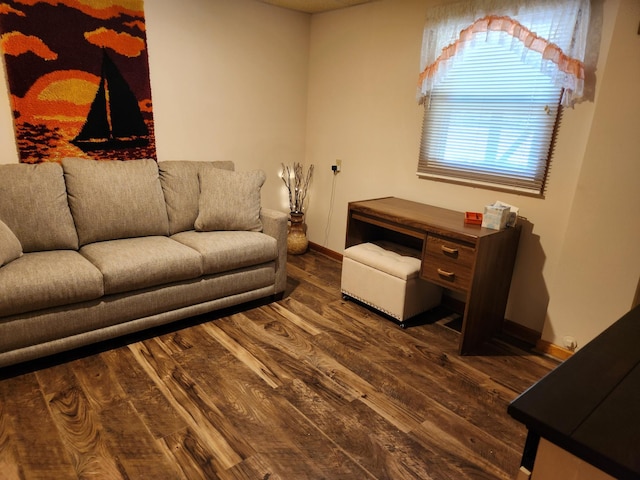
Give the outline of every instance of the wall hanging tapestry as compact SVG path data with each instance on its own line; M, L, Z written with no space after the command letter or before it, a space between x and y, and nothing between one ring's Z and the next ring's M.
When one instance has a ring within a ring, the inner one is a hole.
M114 159L157 158L156 154L143 4L141 0L0 0L0 43L4 57L20 162L58 161L68 156L98 159Z

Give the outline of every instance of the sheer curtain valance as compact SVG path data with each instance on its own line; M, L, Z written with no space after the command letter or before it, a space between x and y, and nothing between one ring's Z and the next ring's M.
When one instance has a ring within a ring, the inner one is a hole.
M544 74L550 77L556 86L563 88L561 103L565 106L572 106L583 95L584 81L584 60L590 7L589 0L472 0L437 7L429 10L424 30L418 92L418 101L423 104L431 91L447 74L452 62L465 54L465 47L484 40L489 32L499 32L501 43L519 54L524 62L535 66Z

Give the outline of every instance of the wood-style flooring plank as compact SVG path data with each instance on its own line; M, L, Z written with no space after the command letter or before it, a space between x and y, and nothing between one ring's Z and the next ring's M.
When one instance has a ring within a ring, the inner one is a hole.
M317 436L314 426L310 424L302 417L279 395L272 395L273 390L257 376L252 375L245 366L238 362L228 365L224 370L216 370L208 374L203 372L198 375L198 380L204 384L211 393L211 401L219 405L223 416L238 429L240 433L251 437L257 444L262 446L260 453L267 456L271 462L278 466L278 471L287 478L304 478L304 475L311 475L310 478L321 478L322 474L318 466L331 461L332 456L326 457L326 450L315 445L309 449L309 445ZM320 451L325 457L323 462L308 462L309 455L315 455ZM294 464L290 462L290 458L298 458ZM336 462L336 469L341 465Z
M24 472L21 465L16 449L17 439L15 433L15 428L10 413L6 408L7 402L4 398L2 384L0 384L0 473L0 478L7 480L17 480L25 478Z
M203 441L217 469L224 470L242 461L244 455L253 453L251 448L224 420L217 406L210 401L208 396L197 383L193 381L190 375L165 354L159 343L159 339L152 339L129 346L141 366L154 381L165 397L173 407L187 422L189 426Z
M217 465L218 461L214 457L213 453L203 442L199 435L190 428L186 428L182 431L176 432L163 438L167 448L171 455L171 459L178 465L181 470L182 475L189 480L216 480L225 478L219 474L225 471Z
M59 434L54 420L51 416L35 375L30 373L18 377L6 379L0 382L0 400L3 404L2 413L4 418L2 422L5 428L3 447L10 447L17 464L7 466L5 471L19 473L21 479L77 478L76 471L71 461L65 441ZM0 453L5 462L10 459L4 453Z
M50 415L57 427L59 435L62 439L67 451L71 458L75 470L79 478L105 478L122 479L127 478L122 472L122 468L118 459L112 454L105 439L104 428L100 414L95 408L73 371L73 362L61 365L57 368L35 373L46 399Z
M235 480L285 480L285 477L283 477L277 473L271 473L275 470L265 454L258 454L244 460L244 461L228 470L228 474Z
M470 430L478 437L483 437L484 442L476 442L472 436L467 448L461 443L450 445L457 450L462 451L468 458L477 453L477 457L481 462L483 452L478 450L476 445L490 445L485 450L498 451L505 445L500 445L491 438L482 435L483 432L456 415L451 415L451 411L432 401L433 396L427 391L423 392L413 387L415 383L415 374L410 367L415 364L412 358L404 358L405 364L402 363L403 359L398 357L397 349L386 349L386 345L397 343L385 341L385 336L375 337L383 340L365 348L370 351L363 355L363 350L357 351L352 348L342 339L335 341L332 337L321 335L316 338L317 345L330 352L334 358L340 359L341 363L349 366L355 373L364 378L375 378L387 397L399 399L402 404L417 412L422 411L427 419L423 424L432 425L440 438L447 438L446 432L437 427L438 424L451 428L455 428L455 422L464 423L461 429ZM488 384L488 377L479 374L474 384ZM388 332L396 332L400 336L408 333L391 328L387 325L381 324ZM391 363L398 367L393 370L395 375L389 375L388 368ZM513 461L519 454L511 450L509 460ZM377 361L373 363L367 360L375 356ZM480 415L484 417L485 413L481 408ZM425 371L425 364L420 368ZM482 391L477 386L475 391ZM429 372L433 371L427 366ZM437 417L435 422L432 417ZM494 444L491 450L492 440Z
M143 367L137 360L130 348L123 347L114 350L110 350L101 354L104 360L117 375L119 384L125 393L128 400L132 405L154 439L160 439L187 428L187 421L174 408L171 403L163 394L158 386Z
M131 403L126 399L126 395L110 366L104 362L101 356L91 356L73 362L73 370L94 411L98 412L103 429L103 437L110 451L118 451L118 462L127 477L139 478L145 476L152 478L180 478L179 471L174 463L167 460L166 453L158 442L150 435L146 425Z
M272 388L276 388L281 384L273 372L259 360L256 358L247 350L234 340L216 325L211 322L202 326L202 329L209 335L214 338L240 361Z
M310 342L296 325L273 321L263 330L270 343L278 345L282 349L289 352L296 357L298 361L308 363L320 373L351 393L351 396L358 398L368 405L370 409L384 417L399 429L406 432L411 430L413 426L420 423L421 419L406 409L380 394L376 387L362 377L355 374L349 368L321 350L315 347L315 343ZM247 318L254 318L256 311L251 311L244 314Z

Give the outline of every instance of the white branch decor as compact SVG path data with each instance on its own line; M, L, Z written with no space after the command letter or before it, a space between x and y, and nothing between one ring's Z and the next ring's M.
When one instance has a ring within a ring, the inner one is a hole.
M288 190L290 209L291 213L303 213L304 204L312 178L314 169L314 164L310 165L305 175L303 165L298 162L294 162L293 166L282 164L282 168L281 177Z

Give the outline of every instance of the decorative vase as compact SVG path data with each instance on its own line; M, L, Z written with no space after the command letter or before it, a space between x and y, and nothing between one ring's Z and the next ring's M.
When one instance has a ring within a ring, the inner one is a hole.
M287 239L287 252L290 254L297 255L305 253L308 247L308 241L305 230L304 219L304 213L296 212L291 212L290 217L290 224Z

